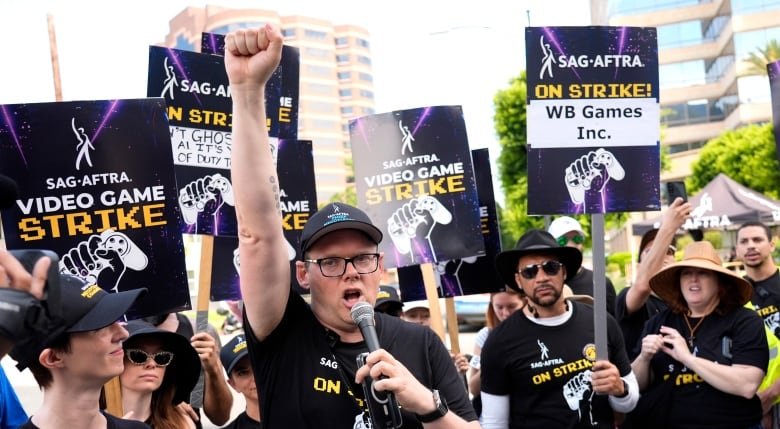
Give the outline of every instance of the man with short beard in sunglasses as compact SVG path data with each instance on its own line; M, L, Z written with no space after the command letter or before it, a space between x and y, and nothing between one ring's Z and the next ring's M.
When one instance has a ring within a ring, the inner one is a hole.
M607 315L609 360L596 361L593 308L583 303L566 300L562 292L567 275L578 272L582 259L580 251L572 247L561 247L549 233L541 230L530 230L520 238L515 249L502 252L496 257L496 266L505 284L527 296L528 304L494 329L485 344L481 355L483 413L482 428L614 428L613 412L630 412L639 398L638 385L628 360L620 330L614 318Z

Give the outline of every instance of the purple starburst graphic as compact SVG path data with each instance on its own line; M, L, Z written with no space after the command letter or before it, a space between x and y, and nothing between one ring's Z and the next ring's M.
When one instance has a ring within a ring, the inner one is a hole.
M432 107L428 107L424 108L423 113L418 120L412 132L412 135L415 135L420 127L424 122L425 120L429 115L431 111Z
M621 55L625 46L626 36L627 36L628 28L624 26L620 28L620 33L618 45L618 50L617 55ZM616 62L615 67L615 71L614 76L615 80L619 71L618 62Z
M183 76L185 80L192 80L188 76L184 67L176 53L173 48L167 48L168 55L172 60L175 66L179 73ZM201 106L204 104L199 100L197 94L191 94L194 96L198 104Z
M97 129L91 138L91 141L94 143L110 117L118 110L117 107L120 103L120 100L113 100L111 104L104 115L104 117Z
M25 166L26 167L30 166L28 164L20 143L19 138L16 133L14 126L6 106L2 105L0 107L2 110L3 118L14 141Z

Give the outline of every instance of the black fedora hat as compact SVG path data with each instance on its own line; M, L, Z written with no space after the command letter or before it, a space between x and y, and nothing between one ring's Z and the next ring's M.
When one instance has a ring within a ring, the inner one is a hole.
M555 255L565 267L567 278L572 276L577 272L581 265L582 261L582 254L578 249L571 247L563 247L559 245L555 238L546 231L537 229L532 229L525 233L518 241L514 249L501 252L497 255L495 262L496 268L500 276L507 286L517 291L521 291L515 280L515 276L519 259L523 256L529 254L547 253Z

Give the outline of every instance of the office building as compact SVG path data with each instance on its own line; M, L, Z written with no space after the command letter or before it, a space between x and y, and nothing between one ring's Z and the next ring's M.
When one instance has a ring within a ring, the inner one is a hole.
M257 27L269 22L282 28L285 44L296 47L300 50L300 89L298 139L313 141L318 204L326 203L335 193L343 192L353 173L345 162L352 157L349 145L348 122L350 118L374 113L373 76L368 32L359 26L349 25L335 25L327 20L302 16L282 16L275 11L255 9L232 9L214 6L188 7L170 21L170 31L165 40L166 46L195 51L199 51L202 31L224 34L235 29Z
M771 111L769 85L766 76L757 75L745 60L750 54L764 48L771 39L780 40L780 0L591 0L593 23L618 26L652 26L658 29L660 98L662 109L662 144L667 146L672 163L672 170L662 173L662 181L683 179L691 173L691 163L696 160L700 149L707 141L729 130L749 124L771 121Z

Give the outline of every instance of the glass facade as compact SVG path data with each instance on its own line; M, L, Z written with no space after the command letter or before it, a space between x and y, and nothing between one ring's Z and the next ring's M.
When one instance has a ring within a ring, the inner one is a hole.
M740 14L757 12L763 10L780 8L780 0L731 0L731 6L734 14Z
M244 22L233 23L214 28L209 32L220 34L226 34L232 31L242 29L252 28L256 28L264 26L265 24L264 22L254 21Z
M194 43L192 43L185 37L181 34L179 34L176 38L175 46L173 46L177 49L189 51L195 51L195 47Z
M659 10L677 8L689 6L694 6L701 3L708 3L712 0L616 0L609 2L609 15L612 16L633 14L640 13L647 13Z

